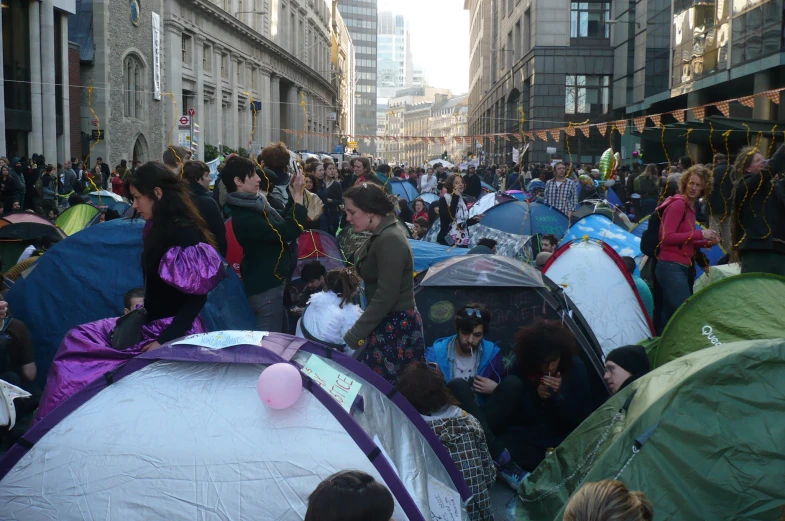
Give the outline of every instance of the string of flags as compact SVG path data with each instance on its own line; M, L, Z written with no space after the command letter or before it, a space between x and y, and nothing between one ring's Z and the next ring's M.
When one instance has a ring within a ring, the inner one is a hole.
M523 142L540 140L560 142L562 132L571 137L576 136L576 129L588 139L593 128L604 137L615 130L624 135L630 122L637 132L642 132L648 119L657 127L661 126L663 116L670 116L679 123L685 123L687 110L692 113L692 118L700 122L704 122L707 107L715 107L724 117L729 117L731 103L739 103L749 108L754 107L756 98L765 97L775 104L779 104L781 91L785 91L783 87L748 96L710 103L700 106L626 119L596 123L572 124L560 127L540 129L516 133L496 133L476 135L447 137L443 136L388 136L367 135L347 136L337 133L322 133L290 129L283 129L284 133L300 137L307 136L332 137L346 137L352 140L364 140L367 144L371 141L414 144L437 144L446 145L448 139L470 147L474 141L480 143L486 138L493 144L498 139L519 141Z

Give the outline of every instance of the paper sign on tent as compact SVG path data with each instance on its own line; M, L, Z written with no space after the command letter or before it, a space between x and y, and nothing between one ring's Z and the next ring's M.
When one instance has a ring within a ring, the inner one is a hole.
M308 376L316 383L326 391L349 413L352 406L359 392L361 387L360 383L334 369L321 360L318 356L312 355L301 371Z
M263 339L270 333L258 331L221 331L209 333L191 335L171 345L187 345L203 347L211 349L222 349L228 347L239 345L256 345L261 346Z
M456 491L448 487L440 481L429 475L428 478L428 495L432 521L461 521L461 510L462 502L460 494Z

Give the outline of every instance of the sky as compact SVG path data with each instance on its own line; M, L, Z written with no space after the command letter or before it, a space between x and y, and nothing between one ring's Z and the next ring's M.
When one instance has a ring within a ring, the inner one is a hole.
M422 66L425 70L429 86L451 89L454 95L468 93L469 73L469 12L463 9L464 0L378 0L378 11L390 10L403 15L409 23L413 59L414 63Z

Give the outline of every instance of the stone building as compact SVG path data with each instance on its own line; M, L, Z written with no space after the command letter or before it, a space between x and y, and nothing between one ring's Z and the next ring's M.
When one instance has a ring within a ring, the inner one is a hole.
M339 16L331 0L289 0L281 3L268 0L161 0L157 3L111 0L80 0L93 4L77 16L92 17L92 32L83 39L94 41L96 52L92 62L83 63L83 85L94 85L92 105L100 122L104 122L105 136L93 153L115 164L122 160L158 160L167 144L187 144L188 125L181 127L179 120L190 112L199 130L195 156L203 159L206 145L235 149L244 148L254 153L271 141L284 141L291 149L331 152L334 139L326 134L338 131L338 91L345 80L337 68L351 65L351 55L332 56L333 28L333 15ZM83 103L83 131L91 133L95 118ZM349 124L351 113L344 113L342 124ZM284 130L311 133L300 136Z
M71 89L63 87L70 85L69 73L68 16L75 12L74 0L4 0L0 15L2 19L2 51L0 55L0 79L4 88L0 90L0 129L3 137L0 141L0 154L12 157L30 156L34 153L43 153L48 162L55 163L71 156L70 102Z
M429 144L428 159L440 157L446 152L448 160L456 164L460 162L466 147L462 141L459 145L455 140L455 136L465 136L467 132L468 106L468 94L450 98L446 95L437 95L434 104L431 108L430 127L430 136L445 138L445 143L438 142Z

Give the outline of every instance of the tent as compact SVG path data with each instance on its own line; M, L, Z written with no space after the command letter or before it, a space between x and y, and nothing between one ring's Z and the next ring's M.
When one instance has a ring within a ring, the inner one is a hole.
M416 187L406 180L395 177L390 177L385 184L386 189L398 198L402 198L408 202L412 202L419 196L419 192Z
M420 199L424 201L425 202L427 206L429 206L434 202L438 201L440 197L436 194L430 193L422 193L415 199Z
M785 393L785 339L738 342L690 354L650 373L615 395L580 425L528 478L521 487L516 517L520 521L562 520L564 507L572 494L584 483L618 478L631 490L642 490L654 504L655 519L674 521L754 521L779 519L785 499L785 438L782 434L782 397Z
M626 230L631 231L636 227L623 212L614 207L610 207L599 201L586 200L571 214L571 222L574 224L590 214L602 215L610 219L613 223ZM635 233L636 236L641 237L642 232L639 234Z
M723 279L708 286L692 295L674 314L662 332L655 354L653 366L657 367L692 352L709 347L743 340L766 339L785 337L785 277L768 274L744 274Z
M116 202L125 202L125 200L122 196L110 191L106 190L101 190L99 191L94 191L89 193L89 196L94 205L100 207L110 206Z
M641 239L624 228L617 225L603 214L588 214L573 224L562 240L562 244L581 239L586 236L606 243L620 256L628 256L634 258L638 266L643 255L640 250L640 243Z
M436 158L438 159L433 159L427 162L428 165L432 167L434 165L438 163L439 163L446 168L451 168L455 166L456 165L444 159Z
M469 210L470 218L485 212L495 206L515 199L514 197L505 193L495 192L491 193L488 193L480 197L472 206Z
M107 206L112 209L118 212L122 217L131 207L131 205L124 201L117 201Z
M67 209L56 218L55 223L65 234L70 236L97 222L100 216L100 211L94 206L86 204L78 204Z
M31 212L21 212L4 215L2 216L2 220L10 223L19 223L26 222L43 224L50 226L54 226L53 223L44 217Z
M580 310L595 334L605 355L616 347L637 343L654 335L654 328L633 282L620 257L608 244L593 240L582 240L565 243L550 258L543 271L553 282L564 288L565 292Z
M508 195L519 201L525 202L525 201L529 200L528 194L526 192L519 190L508 190L504 192L503 193Z
M38 244L42 238L52 235L62 238L66 235L51 222L37 215L24 213L7 215L8 220L16 218L12 221L8 222L0 228L0 259L3 259L9 268L16 264L19 257L28 246Z
M483 181L481 181L481 185L482 193L486 194L491 193L495 193L496 191L494 187Z
M28 326L35 348L39 382L43 387L53 358L64 336L70 328L99 319L123 315L123 295L130 289L144 286L140 267L143 220L116 219L97 226L89 227L50 248L35 264L36 268L25 278L17 281L6 296L14 315ZM251 329L255 321L240 280L230 272L228 277L208 295L208 303L201 314L209 330L230 329Z
M294 271L292 275L292 279L296 279L300 277L303 266L310 261L317 260L328 270L339 268L346 266L346 261L335 237L326 232L319 230L304 230L298 240L298 260Z
M418 275L419 284L415 286L415 300L423 320L426 346L432 345L435 340L455 334L453 322L458 306L473 302L485 303L491 311L491 334L489 339L496 342L508 356L514 343L514 336L518 329L539 318L563 320L573 332L581 348L581 355L589 372L594 400L603 400L609 395L603 379L604 368L600 345L580 312L562 290L533 267L521 261L498 255L466 255L451 258L434 265L424 274Z
M109 378L100 378L68 400L28 431L0 463L0 498L5 518L26 521L59 519L93 520L99 511L102 519L188 521L198 519L247 520L300 520L306 512L308 496L324 478L343 469L356 469L369 473L393 493L396 520L422 521L434 519L469 520L463 503L472 496L451 456L424 420L393 387L356 360L314 343L286 335L228 330L217 334L192 336L132 359ZM257 392L258 377L274 363L292 362L299 369L303 390L296 402L286 409L274 410L263 404Z
M435 243L427 242L419 240L409 239L409 243L412 250L414 262L414 272L419 273L426 270L435 264L443 260L458 256L465 255L469 250L465 248L461 248L451 247Z
M697 293L700 290L711 284L732 276L741 274L741 265L737 263L711 266L708 272L704 272L694 281L693 292Z

